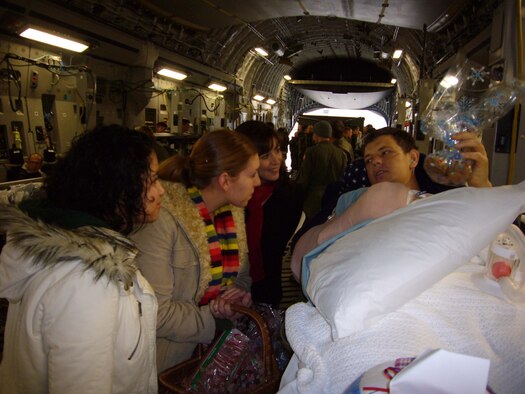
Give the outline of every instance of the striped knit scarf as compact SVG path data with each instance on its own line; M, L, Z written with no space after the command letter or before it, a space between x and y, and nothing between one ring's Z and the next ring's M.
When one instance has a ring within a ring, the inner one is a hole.
M232 284L237 276L239 268L239 254L237 238L234 220L229 206L225 206L218 209L214 212L215 216L213 221L198 189L194 187L187 188L190 197L198 209L199 213L205 224L206 235L208 239L209 250L211 259L210 269L212 278L201 300L199 301L199 305L205 305L217 297L220 293L222 287Z

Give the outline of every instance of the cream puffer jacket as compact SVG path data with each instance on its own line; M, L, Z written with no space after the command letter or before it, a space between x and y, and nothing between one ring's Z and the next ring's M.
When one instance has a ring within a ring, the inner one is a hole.
M0 206L1 228L7 231L7 242L0 256L0 297L10 300L6 329L3 359L0 368L0 394L34 393L45 393L157 393L157 376L155 364L155 328L157 304L153 290L134 265L136 249L128 239L114 231L98 227L81 227L74 230L66 230L31 219L14 206Z

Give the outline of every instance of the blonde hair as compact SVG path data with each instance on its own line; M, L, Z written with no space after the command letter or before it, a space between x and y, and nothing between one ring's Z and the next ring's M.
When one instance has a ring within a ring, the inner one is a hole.
M209 132L196 141L188 158L179 155L173 156L162 162L158 172L160 178L166 180L174 182L181 182L189 186L194 186L200 189L207 187L212 181L217 176L224 172L233 177L237 176L246 166L247 163L252 156L257 155L257 150L250 140L242 134L225 129Z

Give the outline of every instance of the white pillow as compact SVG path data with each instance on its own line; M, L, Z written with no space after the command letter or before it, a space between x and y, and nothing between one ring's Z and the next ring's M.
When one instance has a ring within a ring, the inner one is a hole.
M525 181L518 185L479 189L468 187L451 190L413 203L340 238L310 262L310 276L306 289L308 296L331 326L333 340L342 338L367 327L375 321L415 297L474 256L498 234L506 229L520 213L525 212Z

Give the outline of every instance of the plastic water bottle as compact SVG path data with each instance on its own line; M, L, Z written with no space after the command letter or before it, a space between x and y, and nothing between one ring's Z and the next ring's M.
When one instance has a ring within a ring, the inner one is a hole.
M500 233L492 243L490 248L487 269L487 275L494 280L498 280L505 277L512 277L514 271L517 267L519 263L519 257L512 238L507 233Z

